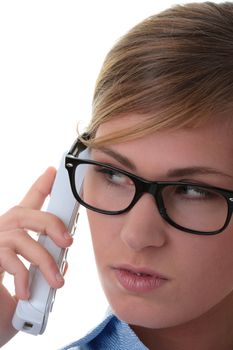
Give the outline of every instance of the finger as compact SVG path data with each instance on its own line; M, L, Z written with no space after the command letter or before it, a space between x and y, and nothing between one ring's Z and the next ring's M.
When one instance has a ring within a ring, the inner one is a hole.
M26 195L20 203L20 206L35 209L40 209L42 206L46 197L50 194L53 183L55 178L56 172L55 168L49 167L35 182L31 187L27 194Z
M19 258L17 256L11 249L7 248L1 248L0 253L0 264L2 268L10 274L14 276L15 287L15 291L17 298L22 299L28 299L29 295L28 284L28 272L26 268Z
M60 272L57 264L54 259L49 253L46 249L33 239L23 230L15 230L15 232L11 232L8 237L13 235L14 239L10 238L10 239L5 238L5 246L9 247L5 249L4 248L0 249L0 260L1 256L5 256L4 252L9 250L15 253L15 254L19 254L34 265L38 267L50 285L55 288L59 288L64 284L64 280ZM11 273L11 265L5 263L6 271Z
M41 211L18 206L11 209L1 217L0 226L1 233L0 240L9 237L8 231L18 229L24 229L31 230L35 232L49 235L54 242L58 245L62 247L66 247L70 245L73 241L72 236L68 233L65 224L58 217L53 214L46 212L41 212Z

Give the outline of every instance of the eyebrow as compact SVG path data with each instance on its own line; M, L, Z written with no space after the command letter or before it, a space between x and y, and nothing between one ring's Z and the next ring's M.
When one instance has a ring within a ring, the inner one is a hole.
M233 179L233 174L232 176L212 167L200 166L189 166L191 167L179 168L169 169L165 176L169 178L180 177L188 176L203 175L217 175L227 177L231 179ZM119 163L128 168L132 171L136 171L137 169L136 165L127 157L109 148L105 147L100 147L102 148L95 149L102 152L108 155L118 161Z
M230 175L222 172L216 169L211 167L197 166L191 166L191 167L172 169L171 169L167 172L167 176L170 177L181 177L185 176L204 175L217 175L227 177L233 179L233 176Z
M125 166L131 170L134 171L137 169L134 163L127 157L111 149L104 147L100 147L102 148L98 148L97 150L102 152L110 156L116 160L121 164L124 166Z

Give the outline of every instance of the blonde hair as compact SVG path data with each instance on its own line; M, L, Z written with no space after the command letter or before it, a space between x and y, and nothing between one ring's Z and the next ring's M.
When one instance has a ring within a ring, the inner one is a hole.
M220 114L231 108L233 99L233 3L228 2L217 4L209 2L176 6L148 18L131 29L126 35L121 38L107 55L97 80L93 100L93 116L87 132L90 136L88 144L96 147L103 144L124 141L143 136L158 130L174 128L195 127L201 124L218 113ZM121 132L114 132L101 138L95 138L97 129L101 124L129 113L136 113L146 117L131 128L125 130L123 124Z

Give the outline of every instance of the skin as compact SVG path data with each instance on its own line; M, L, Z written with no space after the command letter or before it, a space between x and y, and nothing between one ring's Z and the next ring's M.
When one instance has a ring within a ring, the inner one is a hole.
M232 252L233 236L233 220L222 234L207 237L189 234L178 230L168 224L160 217L153 196L145 193L129 213L113 216L103 215L88 210L88 214L97 266L104 291L114 312L122 319L129 323L142 341L151 349L172 350L194 349L203 350L229 350L233 348L233 256ZM198 182L233 190L233 163L228 160L232 158L233 139L227 123L212 122L196 129L158 132L142 138L127 142L110 145L106 149L92 150L92 159L104 162L134 173L148 180L182 180ZM138 268L148 268L167 277L168 281L160 287L148 293L130 292L122 287L116 277L113 267L128 263ZM99 126L97 136L103 136L114 130L128 127L140 119L138 115L129 115ZM121 161L119 156L112 155L112 151L127 158L135 168L134 171ZM203 167L206 171L189 171L184 174L183 168Z
M233 232L232 220L227 228L222 234L206 237L189 234L178 230L163 221L158 212L153 198L146 193L129 213L116 216L108 216L89 211L88 213L97 265L102 285L113 311L122 319L129 323L139 337L149 349L178 350L196 349L201 350L231 350L233 346L233 256L232 252ZM125 143L108 146L111 150L118 154L117 158L105 150L92 150L93 159L109 163L134 173L148 180L186 180L204 183L233 190L233 165L231 161L233 141L229 126L214 121L196 130L164 131ZM55 216L40 211L42 204L49 193L55 176L55 170L50 168L38 179L20 204L0 217L0 274L2 279L4 270L14 275L15 281L16 297L28 299L28 272L15 254L20 254L33 263L38 265L48 281L56 289L65 283L50 255L28 236L27 229L48 234L59 246L66 247L72 243L72 239L67 233L64 224ZM125 290L118 282L113 267L122 264L128 264L149 269L166 276L168 280L161 287L147 293L136 293ZM16 299L9 294L3 285L0 285L0 347L16 333L11 326L11 318L14 310ZM118 128L127 127L140 120L141 116L129 115L102 125L98 130L98 135L104 135ZM136 169L131 169L119 159L119 154L127 158ZM189 170L194 167L206 168L204 171Z
M64 285L64 280L60 273L54 260L45 249L40 246L37 242L28 235L27 230L44 233L48 235L60 246L65 248L71 245L72 239L62 221L53 215L48 213L44 213L40 211L45 199L50 193L56 172L54 168L49 168L45 173L41 175L33 185L20 204L16 206L0 217L0 282L3 280L4 271L6 271L14 276L15 288L16 296L11 296L4 286L0 283L0 307L1 311L0 324L0 347L4 345L7 341L17 333L12 327L11 322L17 299L28 299L29 295L28 286L28 271L16 254L18 254L39 267L51 286L55 288L59 288Z

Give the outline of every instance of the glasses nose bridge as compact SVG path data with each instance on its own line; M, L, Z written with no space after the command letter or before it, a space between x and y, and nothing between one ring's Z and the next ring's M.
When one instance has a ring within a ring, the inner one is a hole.
M143 193L147 193L151 194L154 198L155 200L158 192L158 189L159 187L157 182L144 182L143 185Z
M155 203L156 206L161 216L164 218L166 217L166 210L164 206L163 201L161 197L160 192L163 187L162 185L157 182L146 182L146 181L141 183L142 186L141 193L140 197L145 193L151 194L153 196Z
M160 186L158 182L152 181L154 182L145 181L141 181L140 186L141 187L140 192L138 199L141 198L142 195L146 193L150 194L154 198L155 204L157 207L157 208L161 215L163 214L163 206L161 202L161 200L158 195L159 194Z

